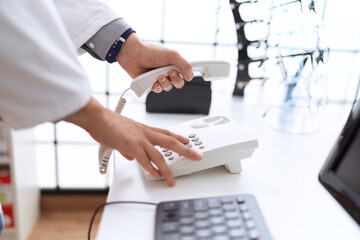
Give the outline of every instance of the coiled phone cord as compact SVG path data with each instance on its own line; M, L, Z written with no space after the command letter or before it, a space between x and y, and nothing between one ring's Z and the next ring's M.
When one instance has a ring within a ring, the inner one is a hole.
M110 158L113 151L113 149L107 148L101 145L100 144L98 153L99 167L99 171L101 174L105 174L107 171L107 169ZM124 98L123 97L126 92L132 88L127 88L122 94L114 111L120 115L126 103L126 99Z

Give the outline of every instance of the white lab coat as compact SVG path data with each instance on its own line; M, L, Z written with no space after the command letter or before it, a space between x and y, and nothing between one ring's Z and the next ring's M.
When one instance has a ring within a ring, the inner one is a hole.
M79 0L59 0L55 2L48 0L12 0L0 2L0 115L10 127L17 129L31 127L41 123L63 119L82 108L89 100L91 93L88 77L77 59L77 50L81 53L80 46L85 42L103 26L118 17L104 4L94 0L83 1Z

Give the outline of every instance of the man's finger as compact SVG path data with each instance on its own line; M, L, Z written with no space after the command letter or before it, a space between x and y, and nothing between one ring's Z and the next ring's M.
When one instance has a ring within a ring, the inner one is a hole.
M165 135L158 133L156 133L151 136L151 140L153 144L173 151L183 156L192 160L201 160L203 156L203 155L185 145L177 139L171 136Z
M168 56L169 62L170 64L175 66L179 68L180 70L181 75L183 76L185 80L190 81L191 81L194 75L192 71L192 66L190 62L189 62L185 59L176 51L170 51Z
M150 127L153 131L169 136L176 138L177 140L184 144L187 144L189 142L189 138L183 136L172 132L166 129L158 128L154 127Z
M182 88L185 84L185 81L184 80L177 71L173 69L168 72L169 78L171 79L171 83L178 89Z
M149 143L145 148L148 156L151 160L158 168L160 172L169 186L174 186L175 184L175 180L169 167L165 161L162 155L159 151L155 150L157 149Z
M152 87L151 90L156 93L159 93L163 91L163 89L160 83L159 82L155 82Z
M161 178L161 173L151 164L151 160L147 155L145 152L144 153L137 157L137 160L142 167L147 171L154 177L157 178Z
M164 75L162 75L158 77L158 81L163 89L163 90L168 91L170 91L173 87L173 86L170 82L168 78Z

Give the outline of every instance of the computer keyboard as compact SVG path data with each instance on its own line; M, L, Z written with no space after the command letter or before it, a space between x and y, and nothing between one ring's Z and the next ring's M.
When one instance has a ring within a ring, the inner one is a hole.
M156 219L155 240L198 240L202 239L211 240L266 240L271 239L270 235L254 196L247 194L214 197L174 201L162 202L157 205L156 214Z

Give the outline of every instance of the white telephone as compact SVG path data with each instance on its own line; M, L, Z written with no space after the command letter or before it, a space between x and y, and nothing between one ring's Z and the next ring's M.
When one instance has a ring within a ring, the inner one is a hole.
M136 94L139 97L145 93L157 80L160 75L168 75L168 71L172 69L176 69L180 72L178 68L174 66L166 66L156 69L152 70L141 75L135 78L130 84L130 88L125 91L121 97L115 110L115 112L120 114L126 102L125 98L123 98L124 93L131 88ZM211 60L206 61L197 61L191 62L193 72L200 72L204 80L208 81L222 79L229 77L230 69L230 65L227 61ZM99 150L99 170L101 174L105 174L107 170L107 166L112 153L113 149L108 149L100 145Z
M258 146L258 140L249 132L234 121L224 116L210 116L193 120L173 126L169 130L178 134L189 137L190 141L187 146L203 154L203 159L199 161L190 160L170 150L158 147L158 150L162 153L172 172L174 177L184 175L210 168L224 165L230 173L240 173L242 169L240 160L246 158L250 157ZM141 168L147 180L157 180L145 170Z
M195 61L191 62L192 66L192 72L200 72L205 81L219 80L229 77L230 69L230 65L228 62L216 60L212 60L208 61ZM155 83L160 75L168 75L168 71L174 69L180 72L178 68L174 66L167 66L161 68L155 69L145 73L137 77L133 80L131 84L131 88L136 94L139 97Z

